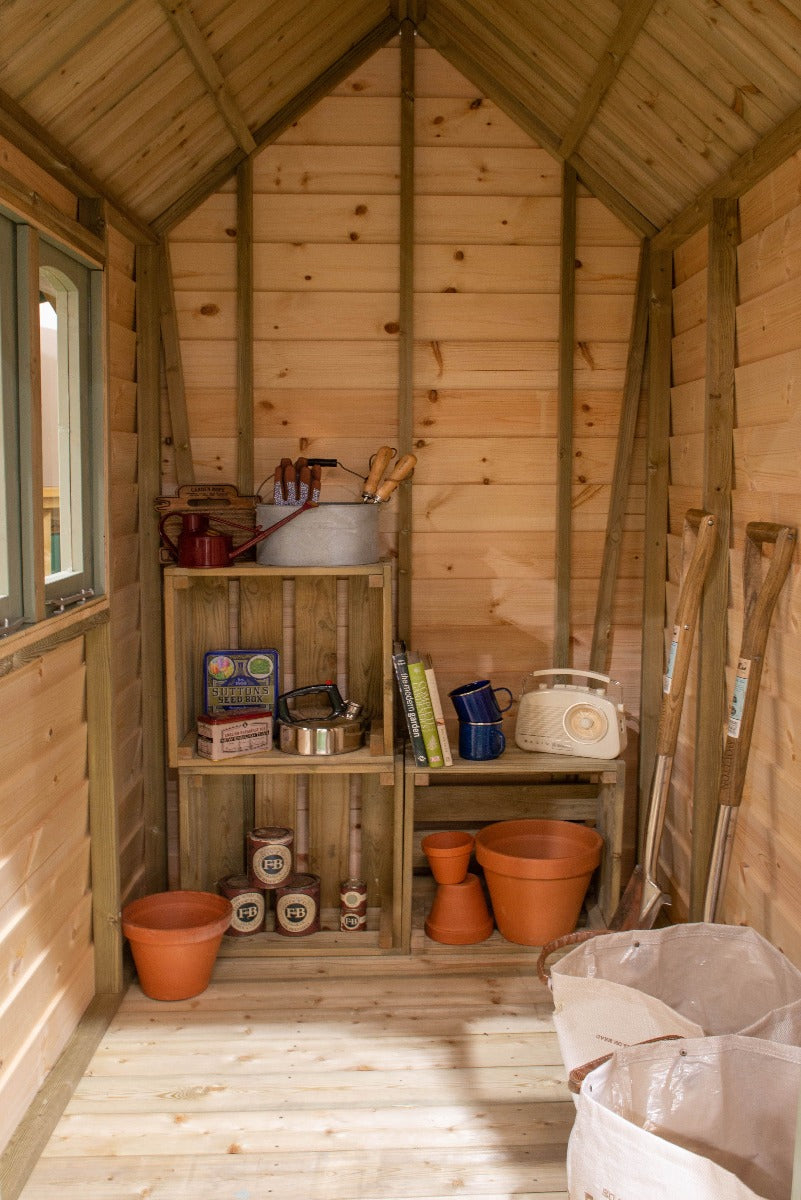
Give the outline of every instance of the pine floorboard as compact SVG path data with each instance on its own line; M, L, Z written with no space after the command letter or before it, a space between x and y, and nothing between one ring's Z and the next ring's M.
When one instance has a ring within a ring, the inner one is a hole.
M574 1113L553 1027L550 996L535 974L536 951L512 946L498 935L475 947L445 947L429 941L418 927L413 935L412 955L254 959L220 958L208 990L190 1001L166 1003L149 1000L132 984L21 1193L22 1200L255 1200L275 1195L287 1200L439 1200L462 1197L566 1200L565 1151Z

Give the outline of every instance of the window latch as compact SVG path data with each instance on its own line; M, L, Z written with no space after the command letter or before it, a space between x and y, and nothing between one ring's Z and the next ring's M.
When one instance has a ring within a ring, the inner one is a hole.
M7 617L0 621L0 638L4 638L25 624L25 618L21 617L12 621Z
M63 612L69 607L84 603L88 598L93 597L95 593L93 588L87 588L73 594L56 598L47 602L47 606L52 610L52 616Z

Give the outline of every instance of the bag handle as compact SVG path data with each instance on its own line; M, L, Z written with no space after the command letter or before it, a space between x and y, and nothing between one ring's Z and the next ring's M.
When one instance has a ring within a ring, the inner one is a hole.
M575 931L552 940L543 945L537 961L537 974L542 983L549 985L550 981L550 972L546 968L547 961L553 953L568 946L574 946L582 943L594 937L607 933L607 929L588 929Z
M580 1091L582 1084L587 1076L594 1070L610 1060L615 1055L613 1051L572 1069L568 1078L568 1087L570 1092L577 1095ZM676 1034L667 1034L644 1040L633 1045L646 1045L665 1041L684 1040L682 1035Z

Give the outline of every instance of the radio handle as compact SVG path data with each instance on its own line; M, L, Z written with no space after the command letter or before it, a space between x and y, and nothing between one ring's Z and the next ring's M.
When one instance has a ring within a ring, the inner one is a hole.
M610 687L617 689L618 698L617 703L622 704L623 700L622 685L619 681L597 672L589 670L583 670L568 668L553 668L551 669L543 669L531 672L524 676L521 692L521 696L526 688L526 682L537 678L567 676L597 680L607 685L607 691Z

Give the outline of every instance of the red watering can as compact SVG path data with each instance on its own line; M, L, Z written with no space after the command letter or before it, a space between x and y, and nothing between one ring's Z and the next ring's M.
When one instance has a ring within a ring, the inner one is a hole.
M210 528L210 515L205 513L180 513L182 524L176 545L166 532L165 523L170 513L160 518L159 529L162 544L179 566L193 568L218 568L228 566L232 561L309 508L316 507L316 501L310 500L296 508L284 518L265 530L257 526L253 537L234 549L231 535ZM235 528L243 528L235 523L216 516L217 521Z

